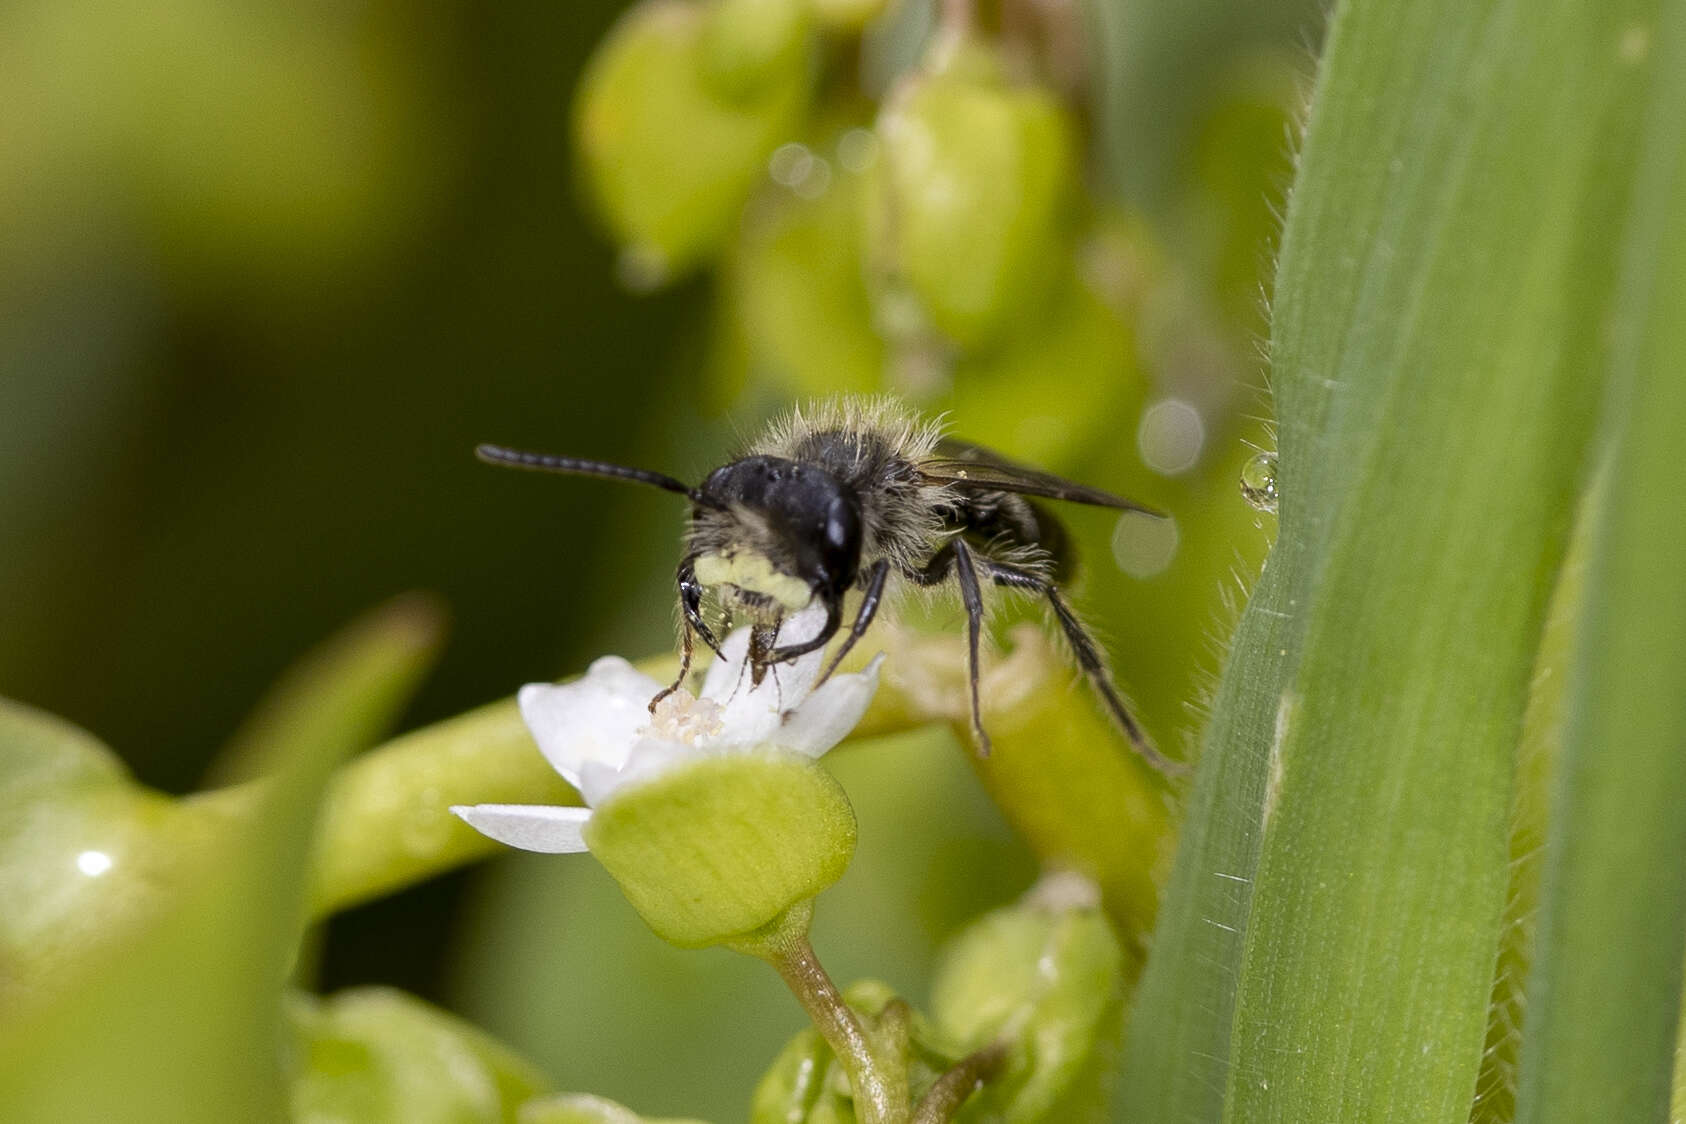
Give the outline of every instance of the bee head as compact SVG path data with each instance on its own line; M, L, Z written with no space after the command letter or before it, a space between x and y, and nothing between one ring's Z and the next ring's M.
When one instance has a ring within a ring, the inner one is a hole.
M816 595L837 598L856 578L860 561L862 532L858 499L834 476L814 466L776 457L754 455L714 470L697 491L705 501L694 508L688 542L698 580L747 606L779 612L801 609Z

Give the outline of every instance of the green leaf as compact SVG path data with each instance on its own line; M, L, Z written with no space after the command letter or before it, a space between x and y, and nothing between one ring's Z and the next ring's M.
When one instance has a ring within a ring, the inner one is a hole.
M14 1120L216 1121L282 1119L285 1101L278 1055L280 986L296 950L313 813L331 767L371 735L368 721L395 682L410 681L432 629L417 632L414 612L401 606L373 616L320 656L295 684L285 726L299 736L269 738L263 756L273 775L208 797L175 802L128 785L109 753L63 723L9 704L0 709L0 764L35 788L30 809L48 827L45 843L31 834L24 854L53 864L22 871L71 903L39 937L74 951L0 1023L0 1118Z
M119 935L130 933L169 906L201 873L204 852L225 837L232 817L248 806L243 792L233 800L178 801L136 785L116 755L86 733L55 717L0 699L0 898L9 904L0 913L0 1016L40 1007L89 967Z
M1517 1084L1526 1002L1524 987L1535 954L1541 882L1552 780L1560 763L1571 659L1584 606L1591 527L1601 489L1595 484L1582 504L1542 636L1517 753L1508 837L1509 872L1502 931L1490 1005L1486 1040L1470 1124L1509 1124L1515 1117Z
M1182 847L1131 1032L1124 1078L1132 1120L1467 1120L1480 1061L1506 884L1506 835L1514 756L1540 631L1585 466L1614 264L1608 224L1629 183L1633 75L1619 54L1624 32L1644 5L1492 2L1401 5L1359 1L1337 10L1289 213L1275 295L1272 366L1280 429L1280 538L1240 626L1215 709Z
M1612 354L1602 433L1610 457L1607 492L1595 523L1584 622L1574 666L1568 721L1548 843L1536 969L1529 982L1518 1121L1664 1120L1668 1114L1682 990L1682 948L1686 946L1686 638L1686 504L1681 461L1686 432L1686 174L1686 3L1673 0L1622 29L1622 61L1653 82L1644 114L1641 166L1621 237L1623 267L1614 305Z

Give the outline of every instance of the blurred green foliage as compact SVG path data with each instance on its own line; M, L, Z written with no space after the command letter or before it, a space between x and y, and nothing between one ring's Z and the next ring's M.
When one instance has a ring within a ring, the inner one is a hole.
M872 187L874 102L922 49L927 6L904 0L847 49L835 37L874 14L874 3L828 0L802 25L771 41L717 24L682 49L711 52L711 98L735 108L771 96L778 108L737 145L696 245L665 247L670 274L717 253L720 269L636 298L615 283L641 277L593 226L594 173L576 149L587 61L623 15L619 2L413 8L388 1L284 13L230 0L167 0L127 14L28 0L0 11L0 694L63 716L114 747L139 781L172 794L193 789L226 745L217 779L253 775L263 723L227 741L281 669L348 618L409 588L436 591L454 621L434 673L406 700L428 658L416 654L372 706L315 699L343 739L284 722L268 760L372 741L372 724L427 725L614 650L637 656L669 648L675 509L669 498L485 472L468 453L482 439L581 453L695 477L724 458L735 437L792 399L839 391L896 390L1004 452L1142 499L1172 514L1171 535L1088 509L1069 512L1084 565L1078 596L1159 744L1186 753L1235 598L1262 560L1273 522L1237 501L1237 467L1267 436L1252 349L1302 63L1295 52L1316 23L1307 3L1091 3L1081 24L1101 34L1045 44L1080 153L1059 206L1065 255L1046 283L1044 314L974 332L978 321L919 315L862 218ZM454 1004L525 1052L553 1082L614 1096L643 1110L734 1118L798 1014L754 964L659 945L592 865L503 859L460 901L461 880L336 919L297 970L303 983L401 983ZM1006 822L1051 853L1031 806L994 811L944 731L854 749L836 767L863 824L858 860L822 905L815 942L841 980L872 974L922 996L941 939L1029 884L1036 862ZM29 738L66 747L46 778L0 777L20 813L0 865L54 844L42 820L189 825L218 795L176 803L131 785L109 750L45 719ZM293 1014L322 1050L391 1075L424 1065L404 1050L469 1050L397 999L405 1043L347 1028L358 1000L298 1001ZM1154 819L1153 846L1128 873L1139 941L1170 838ZM286 854L240 850L223 875L264 881L256 861L294 871L309 809L280 833ZM662 170L706 131L657 117L638 158ZM21 913L6 921L6 972L41 981ZM157 958L128 964L144 993L147 973L201 937L164 933ZM291 915L278 878L239 925ZM668 238L609 215L621 237ZM191 856L213 845L182 833L172 847Z
M546 1081L532 1066L480 1031L401 992L379 988L345 990L323 1001L303 994L289 997L286 1014L293 1037L286 1054L294 1080L289 1097L294 1119L304 1122L358 1121L379 1124L431 1119L464 1120L501 1120L545 1088Z

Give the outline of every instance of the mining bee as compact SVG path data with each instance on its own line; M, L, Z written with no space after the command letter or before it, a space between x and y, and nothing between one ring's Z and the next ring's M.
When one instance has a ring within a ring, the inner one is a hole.
M693 487L660 473L584 459L481 445L476 456L489 463L529 470L600 477L654 486L687 497L691 511L676 576L681 616L681 662L678 678L652 705L685 681L697 638L719 655L719 639L739 617L751 626L748 663L758 684L768 668L821 649L842 630L845 593L858 588L863 594L852 622L820 679L828 677L868 628L893 583L957 588L967 618L971 727L980 755L990 751L979 708L979 647L984 614L983 582L1045 598L1078 664L1107 711L1139 754L1162 771L1180 769L1155 751L1112 683L1100 647L1069 607L1061 588L1073 571L1074 553L1064 526L1037 500L1048 499L1157 514L1131 501L1011 462L987 449L946 436L940 422L923 421L892 400L840 399L789 413L744 452ZM826 614L818 635L800 643L777 647L778 627L785 617L818 600ZM715 594L722 625L718 636L703 613L705 591Z

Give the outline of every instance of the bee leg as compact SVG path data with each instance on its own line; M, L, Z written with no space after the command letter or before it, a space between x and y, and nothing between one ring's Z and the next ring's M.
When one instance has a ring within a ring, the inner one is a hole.
M985 571L997 585L1041 594L1047 598L1081 669L1109 713L1136 750L1150 765L1166 775L1183 775L1189 770L1186 764L1167 759L1155 749L1120 697L1110 678L1099 646L1066 604L1056 585L1039 575L1015 568L1007 564L985 559L983 563Z
M863 600L849 632L815 684L816 689L831 676L852 647L868 629L878 609L889 568L889 561L881 559L872 568L865 580Z
M906 571L905 576L910 580L922 586L930 586L938 584L947 578L954 561L954 547L952 540L932 555L920 569Z
M983 617L982 597L973 553L962 540L957 538L950 541L962 602L967 614L968 648L968 671L972 732L980 756L988 756L991 750L991 742L981 723L979 692L980 664L980 641Z
M678 673L672 683L657 693L650 701L649 708L652 713L660 702L682 686L689 672L693 657L694 637L700 635L706 645L719 656L721 650L701 614L702 587L695 577L692 559L686 558L680 564L676 575L683 617L681 625L681 658Z
M681 652L679 669L673 682L658 692L649 702L648 709L653 715L659 703L681 687L688 675L693 655L693 631L688 621L681 626Z
M752 687L759 687L764 678L769 667L778 660L778 650L773 649L778 629L778 624L771 625L757 624L751 626L747 657L750 669Z
M822 648L834 637L841 624L841 595L826 594L824 604L827 615L824 625L818 634L810 640L770 650L766 657L768 663L785 663ZM773 642L770 636L769 645Z
M703 587L696 578L694 568L694 558L687 557L680 564L676 574L684 620L689 630L693 630L718 657L723 658L720 646L701 614Z
M953 538L933 554L922 568L905 570L905 577L919 585L932 586L943 582L956 567L957 558L964 553L967 564L959 570L958 581L963 602L968 614L969 661L968 665L973 733L981 756L989 755L991 743L981 724L978 694L979 684L979 648L982 620L982 600L975 569L971 564L974 554L957 538Z

